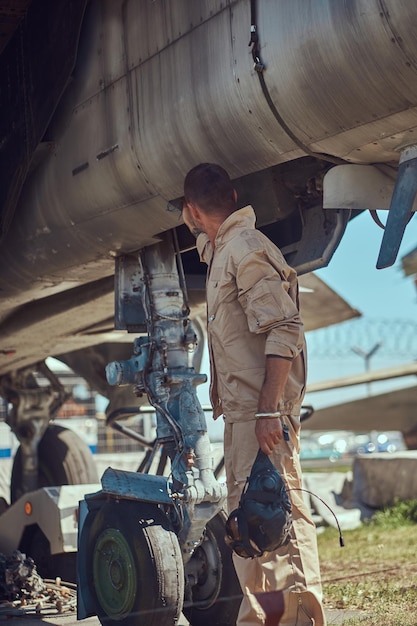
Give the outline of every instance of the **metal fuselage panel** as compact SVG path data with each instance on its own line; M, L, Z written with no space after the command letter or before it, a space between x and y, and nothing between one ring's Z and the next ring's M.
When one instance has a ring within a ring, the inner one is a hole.
M27 181L13 225L1 253L3 295L44 287L44 296L59 288L64 276L73 286L112 272L112 255L133 250L153 242L159 232L177 225L177 219L165 211L166 200L181 195L184 173L201 160L221 162L236 178L304 155L302 148L332 154L355 162L396 161L398 147L417 136L417 41L412 32L417 19L417 7L411 0L385 2L367 1L307 3L295 0L257 3L260 54L265 65L264 78L275 106L298 143L277 122L261 90L248 43L251 17L249 2L175 2L146 2L105 0L91 3L84 22L75 76L47 133L55 148Z
M0 318L3 340L0 349L17 353L1 360L0 371L89 345L81 331L112 318L111 281L115 257L155 243L163 231L179 226L178 215L166 211L166 201L182 195L184 173L200 161L214 161L226 167L235 181L241 201L257 199L258 226L279 222L276 244L290 247L314 220L320 225L303 239L324 238L320 200L321 176L333 164L310 156L327 154L353 164L385 163L396 168L401 147L417 139L417 40L414 36L417 10L415 0L340 0L263 2L206 0L147 1L93 0L88 6L83 20L75 72L52 118L40 150L33 160L9 229L0 246ZM255 6L260 58L264 66L264 90L254 66L250 41L251 7ZM310 180L318 179L313 203L310 193ZM298 217L296 225L282 226L291 215ZM338 226L341 238L347 220ZM48 334L41 347L38 338Z

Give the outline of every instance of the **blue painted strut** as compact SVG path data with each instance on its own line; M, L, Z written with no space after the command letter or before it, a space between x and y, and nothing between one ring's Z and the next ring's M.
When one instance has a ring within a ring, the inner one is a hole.
M401 155L397 178L392 198L387 221L376 266L378 270L384 268L391 266L395 262L405 229L412 216L412 210L414 201L417 191L417 146L411 146L404 149Z
M141 250L135 260L133 255L116 263L116 294L118 301L117 323L131 332L140 332L143 336L136 337L133 343L133 355L129 360L109 363L106 368L107 381L112 385L131 385L138 396L145 394L155 409L157 424L156 444L164 449L171 462L170 479L110 469L102 476L102 491L86 497L86 508L97 507L108 498L123 499L151 502L174 508L181 522L176 530L184 562L188 561L197 545L201 542L206 524L224 507L226 496L226 484L218 482L214 474L211 447L204 413L197 396L196 387L206 381L206 376L195 372L192 361L197 339L189 317L189 310L180 261L171 233L164 233L159 243Z

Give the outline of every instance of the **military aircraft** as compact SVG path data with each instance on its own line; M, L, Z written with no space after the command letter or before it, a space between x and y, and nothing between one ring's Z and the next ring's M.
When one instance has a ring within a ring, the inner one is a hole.
M187 370L184 352L196 344L189 326L171 312L179 310L193 318L204 305L204 269L197 257L193 240L176 209L182 196L184 174L200 161L218 162L231 173L241 205L253 204L259 226L279 247L301 276L328 264L351 218L363 210L389 210L377 266L382 268L394 263L404 230L414 211L417 182L417 6L414 0L284 0L280 2L239 0L22 0L12 3L0 0L0 178L1 241L0 246L0 389L5 402L13 407L8 419L21 440L27 463L17 481L24 491L36 482L36 449L48 423L64 400L64 394L43 363L47 356L57 356L109 398L112 413L138 401L137 395L151 395L178 448L183 433L164 403L160 381L149 377L157 371ZM219 505L219 490L210 481L212 515ZM37 386L36 371L49 375L50 390ZM164 288L169 303L160 303L157 282L169 276ZM131 337L125 331L149 337L148 343L135 340L132 357ZM168 623L175 619L181 594L179 589ZM125 614L117 606L109 609L117 620ZM134 382L137 394L117 383ZM202 526L193 528L191 544L201 533ZM199 611L191 610L192 624L199 623ZM87 523L100 534L89 510ZM189 470L180 464L179 483ZM112 499L112 487L106 482L107 495ZM87 598L86 614L95 602Z
M58 354L78 372L88 376L100 391L119 396L108 388L101 365L121 353L120 335L114 332L113 311L115 260L157 242L163 232L176 230L192 305L204 302L204 271L178 213L167 211L167 202L181 198L184 173L199 161L216 161L225 166L233 177L241 205L252 203L260 226L279 246L301 275L328 264L350 218L359 210L386 208L393 197L379 262L381 266L393 261L405 224L412 214L416 180L414 147L417 133L416 92L415 6L412 0L392 3L359 2L281 3L238 2L140 1L22 1L18 3L0 2L2 31L0 65L2 109L1 126L0 367L3 395L22 395L26 368Z
M260 226L280 247L301 275L328 264L350 218L357 210L387 208L395 186L379 264L392 262L406 222L412 214L416 180L413 144L417 143L415 5L411 0L399 2L295 2L273 3L176 0L175 4L162 1L22 1L17 3L1 2L1 120L0 375L5 389L7 377L52 355L67 355L76 371L86 364L111 359L112 343L120 346L114 333L113 310L115 259L156 242L162 232L176 229L191 300L203 301L204 271L177 213L166 211L167 203L181 197L184 174L199 161L217 161L227 168L235 182L241 204L253 203Z

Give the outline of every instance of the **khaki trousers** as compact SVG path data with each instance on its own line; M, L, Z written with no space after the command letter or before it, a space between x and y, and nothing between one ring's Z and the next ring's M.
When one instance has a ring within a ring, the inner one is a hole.
M322 605L322 595L316 533L316 529L301 491L290 491L302 487L301 468L299 458L299 436L300 422L298 417L282 417L282 421L288 425L290 441L282 440L271 455L271 459L286 483L292 505L293 524L291 541L285 546L275 551L253 559L246 559L233 554L233 559L238 578L244 595L237 620L237 626L326 626L326 621ZM245 422L225 423L224 443L226 476L228 491L228 513L237 508L242 490L249 475L258 450L258 445L255 433L255 420Z

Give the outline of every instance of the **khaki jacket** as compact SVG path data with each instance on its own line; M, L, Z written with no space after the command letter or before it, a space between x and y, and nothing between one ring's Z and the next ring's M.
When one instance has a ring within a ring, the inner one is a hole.
M292 366L284 395L278 407L285 415L298 415L305 391L306 377L306 353L304 333L298 306L298 285L296 272L288 266L279 249L265 236L255 228L255 213L250 205L231 214L220 227L216 237L214 255L208 236L202 232L197 239L197 246L201 260L207 263L207 299L208 339L210 359L210 396L215 418L222 414L227 422L246 421L253 419L256 412L259 395L264 379L266 354L272 354L292 359Z

